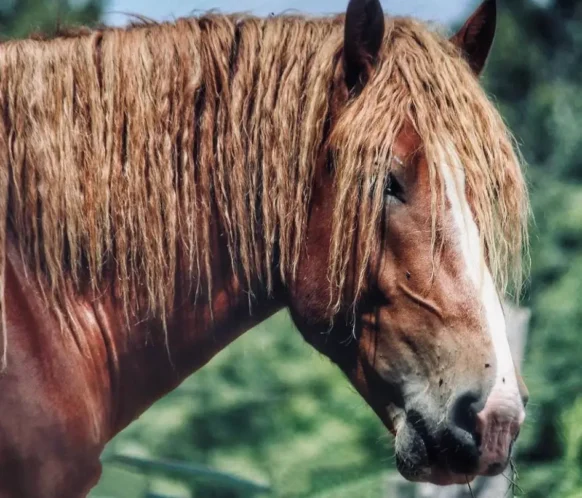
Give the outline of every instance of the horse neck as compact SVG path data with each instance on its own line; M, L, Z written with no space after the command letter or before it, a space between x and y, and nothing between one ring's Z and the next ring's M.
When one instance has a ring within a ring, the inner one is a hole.
M250 301L248 292L233 272L220 271L230 263L223 257L215 259L213 266L214 276L212 299L200 295L195 299L192 293L192 282L178 282L174 308L163 323L159 318L136 317L128 327L124 309L108 297L93 305L96 313L106 318L99 321L106 336L109 362L108 370L111 381L111 435L115 434L136 418L155 401L175 388L189 375L201 368L219 352L244 333L282 308L285 304L281 294L260 292ZM223 246L218 252L224 256L227 250Z
M189 283L177 283L176 304L164 324L158 319L145 316L127 316L124 308L111 290L103 289L97 294L69 293L66 312L59 318L42 298L49 292L49 284L41 278L31 278L30 264L24 260L13 235L7 243L6 274L7 316L10 343L8 369L16 375L24 367L30 369L38 368L34 362L39 362L57 391L63 387L56 380L66 382L71 372L75 377L75 385L82 387L83 406L87 407L89 414L86 423L91 425L91 432L102 445L137 417L155 401L178 385L191 373L205 365L214 355L247 330L262 321L282 307L282 300L273 295L255 299L252 308L249 307L248 295L231 273L217 276L212 299L193 301ZM218 274L220 261L218 257L214 266Z
M195 216L179 213L181 222L187 217L185 232L196 240L179 241L177 253L184 252L184 263L149 268L149 283L163 281L176 272L175 288L169 304L165 320L138 312L128 318L123 303L105 281L98 294L72 295L67 311L81 327L69 326L71 343L82 352L77 359L70 357L99 386L96 404L104 407L108 438L114 435L160 397L177 386L187 375L197 370L234 339L285 305L280 290L297 261L306 223L315 163L325 138L325 124L330 108L329 90L338 64L337 54L341 44L340 21L319 21L315 27L302 20L268 20L262 26L240 25L234 30L218 28L233 21L218 18L202 22L196 30L201 66L194 108L186 110L189 117L194 111L195 137L182 146L193 153L184 164L193 167L197 185L183 204L197 210ZM56 325L34 332L53 342ZM50 294L50 285L39 276L39 295ZM121 282L138 277L126 271L115 278ZM156 261L166 261L160 247L155 247ZM132 229L140 234L148 231L141 223ZM131 250L137 250L141 237L131 241ZM19 276L31 272L32 268L15 271ZM231 55L239 61L230 67ZM232 43L223 43L228 32ZM127 254L114 254L122 260ZM304 30L309 36L296 35ZM224 54L210 53L222 49ZM37 232L28 234L33 240ZM14 256L14 268L19 268Z
M177 272L175 305L164 325L158 320L146 320L128 329L123 326L122 309L110 310L117 325L111 328L114 364L113 375L118 386L114 393L115 431L125 426L155 400L175 387L188 375L202 367L218 352L243 333L285 306L284 295L285 279L301 244L302 226L306 223L308 198L303 192L310 190L314 174L315 158L319 156L325 139L325 119L331 107L332 94L326 94L337 69L338 28L330 23L297 53L290 36L275 50L272 33L278 29L274 21L267 21L257 52L266 44L277 62L264 67L259 64L257 78L241 77L234 71L230 81L206 82L204 87L205 103L200 106L202 117L197 132L202 137L215 135L214 144L221 143L222 153L200 154L197 159L203 170L209 166L203 160L215 162L210 173L214 193L210 208L209 244L211 256L210 267L191 280L192 272ZM329 61L319 74L313 67L316 59ZM231 116L230 124L216 127L216 120L222 116ZM301 211L304 215L289 223L289 212ZM235 184L237 178L260 178L255 182ZM243 107L234 100L242 94L248 95ZM193 301L192 289L201 289L201 294ZM240 206L257 210L254 215ZM288 104L295 98L303 104ZM242 122L232 118L237 111ZM241 27L240 45L245 36ZM226 50L232 50L233 44L226 44ZM322 43L327 43L327 50L322 50ZM244 107L254 100L254 107ZM106 302L101 304L106 309L111 305ZM195 235L202 241L202 232ZM225 55L213 54L218 59Z

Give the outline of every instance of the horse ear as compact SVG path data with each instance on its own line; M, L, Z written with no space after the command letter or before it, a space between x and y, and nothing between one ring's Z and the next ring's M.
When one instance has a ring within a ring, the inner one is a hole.
M350 91L358 86L363 86L366 82L381 46L384 34L384 14L379 0L350 0L347 9L345 20L344 45L343 53L346 83Z
M492 45L495 33L497 12L496 0L485 0L470 17L463 26L450 40L460 48L474 73L479 76L483 70Z

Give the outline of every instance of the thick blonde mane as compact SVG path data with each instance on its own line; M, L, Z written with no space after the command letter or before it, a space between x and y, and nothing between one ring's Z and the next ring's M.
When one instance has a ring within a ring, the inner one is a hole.
M444 164L464 168L467 193L481 236L491 271L502 294L510 290L518 297L521 289L524 255L527 250L527 225L529 213L527 190L514 142L501 117L481 87L479 82L455 46L443 37L412 20L394 20L388 24L379 64L371 80L342 116L331 138L331 144L336 152L338 171L332 255L331 278L336 285L336 309L340 304L341 290L345 283L349 254L356 239L367 255L359 263L365 264L377 232L378 223L383 211L384 183L392 161L392 146L406 119L420 136L428 163L433 187L432 198L433 250L438 237L437 214L439 205L444 202L440 170ZM363 190L363 206L346 201L358 196L358 190ZM365 266L359 266L358 289L363 285ZM345 237L355 226L359 226L359 237Z
M219 213L233 265L251 290L257 283L271 289L275 278L272 262L276 252L282 280L293 279L305 232L316 158L326 140L325 127L330 111L330 89L336 75L343 38L343 17L315 19L283 16L268 19L209 15L165 24L87 32L45 41L25 40L0 46L0 172L0 211L6 220L0 226L0 245L4 260L7 226L11 229L34 274L48 280L53 295L64 294L66 285L92 285L95 289L113 281L118 297L129 307L144 293L149 311L163 318L173 305L177 269L210 296L212 292L212 217ZM382 206L382 194L393 142L406 118L413 124L424 142L433 177L437 179L440 156L453 144L466 171L468 193L488 251L492 271L503 287L510 272L519 276L527 202L521 170L505 125L452 44L417 21L389 18L379 66L361 95L350 102L329 141L335 153L337 194L329 272L334 289L340 296L353 243L357 212L362 209L365 217L358 224L365 255L369 256ZM363 206L349 201L362 188L372 194L361 196ZM358 262L362 282L367 257Z

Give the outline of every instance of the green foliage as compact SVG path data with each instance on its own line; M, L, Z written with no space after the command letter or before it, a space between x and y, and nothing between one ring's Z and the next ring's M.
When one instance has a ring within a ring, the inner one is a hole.
M80 25L92 25L99 21L106 1L100 0L71 1L66 0L0 0L0 33L3 38L17 38L25 36L32 32L52 33L61 26Z
M572 408L567 411L563 418L563 423L565 442L564 471L565 477L561 487L561 496L568 498L582 498L582 426L580 422L582 419L582 398L579 398Z
M582 133L582 4L575 0L556 0L545 2L526 0L509 0L499 3L501 7L498 34L486 76L486 86L496 97L529 165L528 172L535 223L532 223L532 274L525 301L533 310L524 374L531 396L528 418L520 442L519 469L527 497L580 497L581 462L571 455L580 450L579 434L574 431L580 420L582 397L582 342L580 332L582 318Z

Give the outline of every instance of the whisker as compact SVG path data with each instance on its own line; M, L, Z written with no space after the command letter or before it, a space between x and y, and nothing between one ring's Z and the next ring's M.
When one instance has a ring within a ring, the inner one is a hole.
M466 481L471 497L471 498L475 498L475 496L473 492L472 488L469 481L469 477L468 476L464 476L466 477Z

